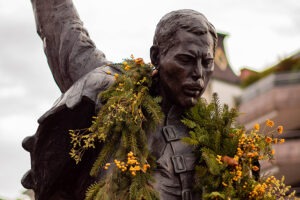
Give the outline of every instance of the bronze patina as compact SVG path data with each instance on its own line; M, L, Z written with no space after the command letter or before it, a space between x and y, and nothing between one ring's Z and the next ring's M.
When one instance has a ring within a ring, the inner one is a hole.
M31 153L31 169L23 176L22 183L25 188L34 189L36 200L80 200L84 198L87 187L97 179L89 176L89 171L101 147L98 147L84 156L83 160L78 165L69 157L70 144L68 130L84 128L90 126L91 118L101 106L97 100L97 95L108 88L114 81L114 77L104 72L108 70L113 73L122 73L115 68L108 65L112 62L107 61L104 54L96 48L82 24L71 0L32 0L38 33L44 44L44 48L52 74L62 93L61 97L57 100L54 106L39 119L39 126L35 135L25 138L23 142L23 148ZM160 199L167 200L181 199L186 200L200 198L192 191L193 183L193 174L195 158L190 147L183 143L180 139L188 134L188 130L180 121L180 116L184 110L194 105L203 93L214 70L213 60L217 37L215 29L202 14L193 10L184 9L171 12L165 15L158 24L155 33L153 44L150 50L151 61L157 70L152 77L156 80L154 87L156 94L162 96L161 108L165 115L165 120L148 139L149 149L157 160L157 167L154 173L155 182L153 186L159 193Z

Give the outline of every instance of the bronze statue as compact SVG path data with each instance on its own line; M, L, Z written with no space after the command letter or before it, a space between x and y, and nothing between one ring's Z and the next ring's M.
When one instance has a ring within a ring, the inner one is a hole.
M70 146L68 130L88 127L91 122L91 118L101 107L97 100L97 94L109 87L114 81L114 76L105 73L106 69L116 73L122 73L116 68L108 66L111 62L107 61L104 54L96 48L82 24L71 0L32 0L38 32L44 44L44 48L51 71L58 86L63 94L57 101L54 106L39 119L39 127L35 135L25 138L23 142L23 148L31 153L31 169L23 176L22 183L25 188L33 189L37 200L58 200L62 199L79 200L84 199L86 188L96 180L89 176L89 171L100 147L88 153L77 166L69 155ZM167 200L182 199L186 200L199 198L192 190L193 182L193 171L195 160L191 148L181 142L180 138L188 135L187 129L180 121L180 115L186 109L194 105L205 89L214 69L213 60L217 37L215 29L202 14L192 10L178 10L167 14L159 22L156 29L153 44L150 50L151 61L157 70L153 76L157 81L154 89L162 98L161 107L166 116L165 121L149 139L148 144L150 150L157 160L157 168L154 173L155 182L153 186L159 193L161 199Z

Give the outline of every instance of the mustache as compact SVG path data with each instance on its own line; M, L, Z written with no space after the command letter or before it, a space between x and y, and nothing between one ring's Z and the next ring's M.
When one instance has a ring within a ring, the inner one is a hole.
M183 87L190 89L197 90L202 90L204 88L205 84L204 80L202 79L198 79L197 81L187 82L183 84Z

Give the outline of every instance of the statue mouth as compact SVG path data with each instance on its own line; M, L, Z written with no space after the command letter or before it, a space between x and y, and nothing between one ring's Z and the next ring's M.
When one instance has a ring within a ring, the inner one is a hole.
M201 95L203 90L204 90L204 81L201 77L200 79L194 82L188 82L184 84L183 85L183 93L188 96L192 97L197 98Z
M187 85L183 87L183 93L188 96L193 97L199 97L203 89L203 87L202 87L198 84L193 84L191 85Z

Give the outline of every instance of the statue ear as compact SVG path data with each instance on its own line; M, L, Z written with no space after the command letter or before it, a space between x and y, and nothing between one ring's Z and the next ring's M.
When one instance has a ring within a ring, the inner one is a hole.
M154 45L150 48L150 53L151 63L156 67L158 67L159 61L159 50L158 46Z

